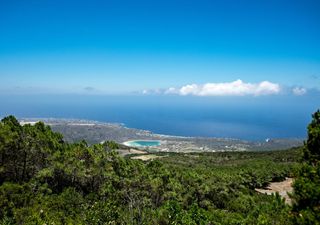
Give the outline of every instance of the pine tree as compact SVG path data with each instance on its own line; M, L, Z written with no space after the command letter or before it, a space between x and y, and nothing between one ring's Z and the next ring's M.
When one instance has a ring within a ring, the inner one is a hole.
M308 125L308 138L304 145L303 156L303 162L301 167L299 170L298 175L293 185L294 190L293 197L294 202L292 210L294 223L299 224L309 224L311 225L320 224L320 112L319 110L313 114L313 118L312 122Z

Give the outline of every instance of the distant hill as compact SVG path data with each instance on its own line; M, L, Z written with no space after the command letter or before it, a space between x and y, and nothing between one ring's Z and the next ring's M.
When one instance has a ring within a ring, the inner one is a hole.
M0 224L91 224L95 225L104 224L193 224L290 224L290 207L280 195L267 195L256 192L255 188L264 188L272 181L283 181L287 177L292 177L299 166L298 162L300 153L299 148L280 151L248 152L164 153L156 153L156 155L165 157L156 157L149 161L135 160L127 156L123 157L113 150L121 147L116 142L110 141L105 143L89 145L84 141L73 143L65 142L62 135L53 131L42 122L22 125L11 115L3 119L0 124ZM80 127L94 125L79 125Z
M51 126L52 130L62 133L64 136L64 140L71 143L85 140L90 144L100 143L106 140L114 140L120 143L130 140L150 139L163 140L162 145L154 149L154 151L185 152L196 152L229 151L241 151L254 150L258 151L265 150L271 150L286 149L303 145L303 139L269 139L261 141L249 141L236 139L222 138L185 137L156 134L149 131L125 127L121 124L111 123L105 123L94 121L62 119L45 119L20 119L20 123L34 123L40 120Z

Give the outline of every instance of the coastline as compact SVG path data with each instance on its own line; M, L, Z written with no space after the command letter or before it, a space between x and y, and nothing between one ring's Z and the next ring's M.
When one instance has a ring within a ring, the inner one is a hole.
M123 143L131 141L148 140L161 141L161 145L157 146L152 146L152 149L163 152L207 152L230 151L257 151L272 150L287 149L293 147L301 146L303 143L303 139L294 138L288 139L271 139L259 141L254 141L230 138L206 137L189 137L161 134L157 134L147 130L126 127L124 123L109 123L89 120L77 119L44 118L43 118L20 118L18 119L21 124L33 124L39 121L43 121L46 125L50 125L53 130L63 134L66 142L75 142L85 140L90 144L100 143L107 140L113 140L119 143Z

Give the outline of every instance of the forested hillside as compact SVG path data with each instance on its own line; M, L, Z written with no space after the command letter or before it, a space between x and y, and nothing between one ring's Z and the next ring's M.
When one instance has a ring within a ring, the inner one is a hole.
M147 162L119 156L113 149L118 147L117 143L111 142L89 146L85 141L72 144L64 143L62 135L54 132L47 126L40 122L32 126L27 124L22 127L12 115L3 119L0 124L0 224L288 224L293 223L291 209L279 195L268 196L254 191L256 187L263 187L272 181L280 181L293 176L299 168L300 149L292 149L283 151L186 154L171 154L159 159Z

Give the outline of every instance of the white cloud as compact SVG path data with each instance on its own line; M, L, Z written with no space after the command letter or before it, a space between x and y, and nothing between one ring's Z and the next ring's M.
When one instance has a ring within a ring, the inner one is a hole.
M146 89L142 91L142 94L145 95L159 95L165 93L163 89Z
M306 94L307 90L304 88L300 87L296 87L292 89L292 91L294 95L298 95L298 96Z
M182 95L198 95L198 94L201 90L201 89L198 85L194 84L190 84L192 85L187 85L180 88L179 93Z
M178 90L176 88L172 87L168 88L170 89L165 90L165 92L163 93L168 94L177 94L178 92Z
M208 83L201 85L196 84L192 84L186 85L180 88L169 88L163 93L168 94L177 94L185 96L185 95L206 96L239 96L252 95L256 96L278 94L281 90L280 85L276 83L272 83L268 81L264 81L259 83L246 83L241 80L235 80L237 81L222 83Z

